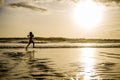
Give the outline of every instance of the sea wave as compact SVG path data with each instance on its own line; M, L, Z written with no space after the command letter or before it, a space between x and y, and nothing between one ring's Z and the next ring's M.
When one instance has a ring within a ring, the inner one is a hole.
M42 44L44 43L40 44L35 44L35 48L120 48L120 43L48 43ZM25 48L27 44L15 43L0 43L0 48ZM32 44L29 46L32 47Z

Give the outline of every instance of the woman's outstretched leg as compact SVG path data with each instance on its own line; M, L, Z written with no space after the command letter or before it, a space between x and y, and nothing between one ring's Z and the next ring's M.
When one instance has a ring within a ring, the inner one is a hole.
M30 41L26 47L26 52L30 44Z
M34 49L35 47L34 40L33 42L32 40L33 46Z

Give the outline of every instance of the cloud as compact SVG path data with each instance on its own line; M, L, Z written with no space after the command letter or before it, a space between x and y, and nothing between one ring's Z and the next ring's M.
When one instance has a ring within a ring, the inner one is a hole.
M116 3L120 2L120 0L94 0L96 1L107 2L118 2Z
M92 0L96 2L102 3L107 6L120 6L120 0ZM83 0L69 0L75 3L82 1L85 1Z
M75 4L79 2L80 1L85 1L83 0L22 0L22 3L21 1L20 3L21 0L6 0L7 4L12 7L14 8L15 7L21 7L33 10L39 10L43 12L48 10L45 8L41 8L41 7L33 5L33 4L37 4L38 5L38 3L44 7L45 6L47 6L43 4L50 4L56 2L62 2L62 3L66 2L66 1L75 3ZM92 0L98 2L99 2L107 6L120 6L120 0ZM0 0L0 1L4 1L2 0ZM49 10L49 7L48 8Z
M47 11L47 9L43 8L37 7L33 5L28 4L24 2L20 2L18 3L10 3L9 6L14 7L21 7L33 10L34 10Z
M120 3L120 0L93 0L97 2L108 3L114 3L112 2L116 3Z
M4 0L0 0L0 7L2 7L4 3Z
M102 3L107 6L120 6L120 0L92 0L94 1ZM82 1L85 1L83 0L69 0L75 3Z
M100 2L107 6L120 6L120 0L96 0L94 1Z

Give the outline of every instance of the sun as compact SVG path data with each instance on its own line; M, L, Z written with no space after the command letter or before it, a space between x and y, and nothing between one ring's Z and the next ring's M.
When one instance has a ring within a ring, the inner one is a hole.
M104 6L97 3L91 0L83 0L85 1L81 1L76 4L74 8L73 15L74 21L81 27L85 28L86 29L90 29L95 27L98 26L103 19L104 10Z

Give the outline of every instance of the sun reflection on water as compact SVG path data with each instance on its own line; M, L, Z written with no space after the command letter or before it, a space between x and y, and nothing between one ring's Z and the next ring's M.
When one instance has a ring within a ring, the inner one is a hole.
M81 75L83 75L83 80L88 80L92 77L89 76L96 74L93 72L95 72L94 70L95 58L94 60L95 54L95 49L93 48L85 48L81 49L81 55L80 60L82 64L83 70L80 74Z

